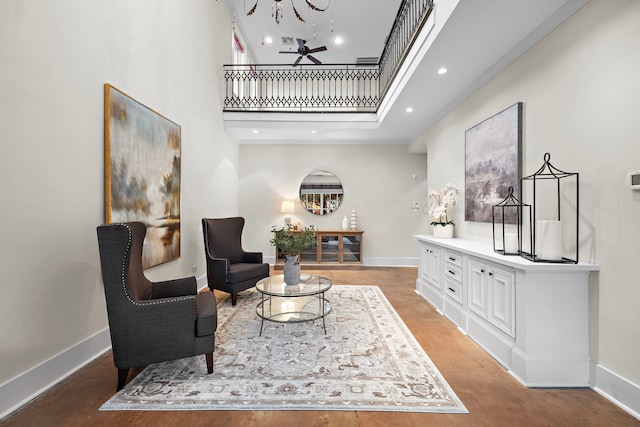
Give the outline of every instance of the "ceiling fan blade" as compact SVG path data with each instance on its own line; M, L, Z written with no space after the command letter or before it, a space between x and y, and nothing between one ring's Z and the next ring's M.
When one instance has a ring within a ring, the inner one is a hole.
M296 60L292 65L292 67L296 67L300 62L302 58L302 56L299 56Z
M298 52L294 51L279 51L279 53L284 54L299 54Z
M316 65L321 64L321 61L320 61L311 55L307 55L307 58L316 64Z
M317 52L326 51L327 49L327 47L326 46L322 46L320 47L319 47L312 49L309 50L309 53L313 53Z
M306 42L307 41L299 38L296 38L297 42L300 49L304 49Z

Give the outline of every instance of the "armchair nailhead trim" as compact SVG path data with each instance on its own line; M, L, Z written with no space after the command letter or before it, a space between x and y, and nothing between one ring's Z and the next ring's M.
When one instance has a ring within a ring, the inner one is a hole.
M188 300L194 300L194 320L196 317L195 296L187 296L171 298L164 299L160 301L144 302L139 302L133 299L128 292L126 285L125 279L126 271L126 260L129 254L131 249L132 237L132 231L128 224L122 223L116 223L110 225L117 226L123 226L127 229L128 233L128 239L126 251L122 261L121 280L122 287L125 294L128 300L133 304L139 306L146 306L162 304L171 302L175 301Z

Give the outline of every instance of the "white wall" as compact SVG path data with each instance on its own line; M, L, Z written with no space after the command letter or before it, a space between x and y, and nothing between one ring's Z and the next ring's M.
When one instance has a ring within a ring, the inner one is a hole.
M550 152L552 164L563 170L580 173L580 260L599 263L601 272L594 277L591 293L591 337L592 355L597 365L635 384L636 394L640 383L640 267L637 248L640 240L640 192L631 192L625 181L625 173L640 168L640 128L638 124L640 87L640 2L633 0L600 1L593 0L416 140L413 144L427 144L429 184L450 181L464 187L464 131L518 101L524 102L523 174L531 174L542 164L544 152ZM465 222L463 205L455 214L458 232L464 237L491 241L491 225ZM640 412L640 395L636 395L636 402L626 402Z
M205 272L200 217L238 214L238 146L223 133L221 105L221 67L231 58L230 31L231 16L225 3L208 0L117 0L104 2L77 0L3 0L0 4L0 118L2 153L0 200L2 298L0 302L0 385L0 416L18 393L37 392L39 377L20 382L12 380L106 330L107 322L95 227L104 221L103 112L103 84L108 82L182 126L182 258L147 271L150 278L168 278L191 275L192 265L198 265L200 276Z
M296 201L296 211L291 220L326 229L340 229L343 217L355 209L358 216L358 225L363 231L363 258L365 265L417 265L417 244L412 235L426 233L428 219L422 208L426 202L426 154L407 154L407 146L383 144L371 145L240 145L240 210L246 218L243 246L248 250L263 251L266 261L274 262L275 250L269 243L272 225L284 226L284 214L280 213L280 201L287 199ZM315 216L303 210L298 197L299 185L306 175L315 170L326 170L332 172L341 180L344 190L344 201L336 212L325 217ZM413 201L420 202L420 209L416 214L411 208Z

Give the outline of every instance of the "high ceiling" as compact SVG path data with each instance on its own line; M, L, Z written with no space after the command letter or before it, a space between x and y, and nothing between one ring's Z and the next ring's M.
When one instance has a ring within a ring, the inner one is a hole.
M414 58L406 73L377 114L326 115L318 114L293 114L225 113L225 126L229 134L241 143L394 143L409 144L420 134L587 2L589 0L447 0L436 0L434 11L423 31L431 31L422 43L414 46ZM258 0L254 14L246 16L256 0L227 0L237 25L255 62L261 64L289 64L296 59L298 55L278 54L279 50L289 50L289 46L282 44L282 37L305 39L310 48L325 45L328 50L313 55L325 64L355 63L357 58L380 56L401 0L308 0L318 8L328 8L324 13L309 9L305 0L281 0L283 15L278 25L272 15L273 0ZM296 18L292 4L307 22L303 23ZM341 36L345 42L340 46L334 43L335 36ZM449 71L442 76L436 72L445 66ZM265 43L267 37L273 38L272 44ZM413 147L412 151L422 151L421 147ZM408 107L414 108L412 113L406 113ZM302 63L311 64L305 57Z
M282 38L293 39L300 38L306 40L309 47L327 46L327 51L315 55L322 63L355 63L358 57L378 57L382 52L386 38L390 31L401 0L309 0L315 7L327 10L319 13L308 6L306 0L280 0L283 15L278 25L272 15L274 0L227 0L238 26L253 57L254 62L261 64L288 64L293 62L297 56L277 53L281 51L297 50L297 45L283 44ZM338 46L334 41L337 36L343 37L344 43ZM295 15L294 7L305 21L301 22ZM248 16L247 13L258 1L254 13ZM272 39L272 43L267 42L268 37Z

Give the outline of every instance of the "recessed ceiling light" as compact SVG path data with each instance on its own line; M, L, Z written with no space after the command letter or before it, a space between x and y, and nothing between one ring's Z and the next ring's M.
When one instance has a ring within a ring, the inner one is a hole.
M272 37L268 36L266 36L265 39L265 43L270 44L272 44L273 40Z
M447 68L443 67L442 67L438 70L438 74L442 75L443 74L447 73Z
M256 129L255 128L252 132L255 134L257 134L259 131Z
M316 130L311 130L311 133L315 134L316 132Z
M340 45L344 43L344 40L342 36L337 36L334 38L334 42L336 45Z
M406 107L406 112L409 113L413 112L413 108L412 107L408 107L407 109Z

